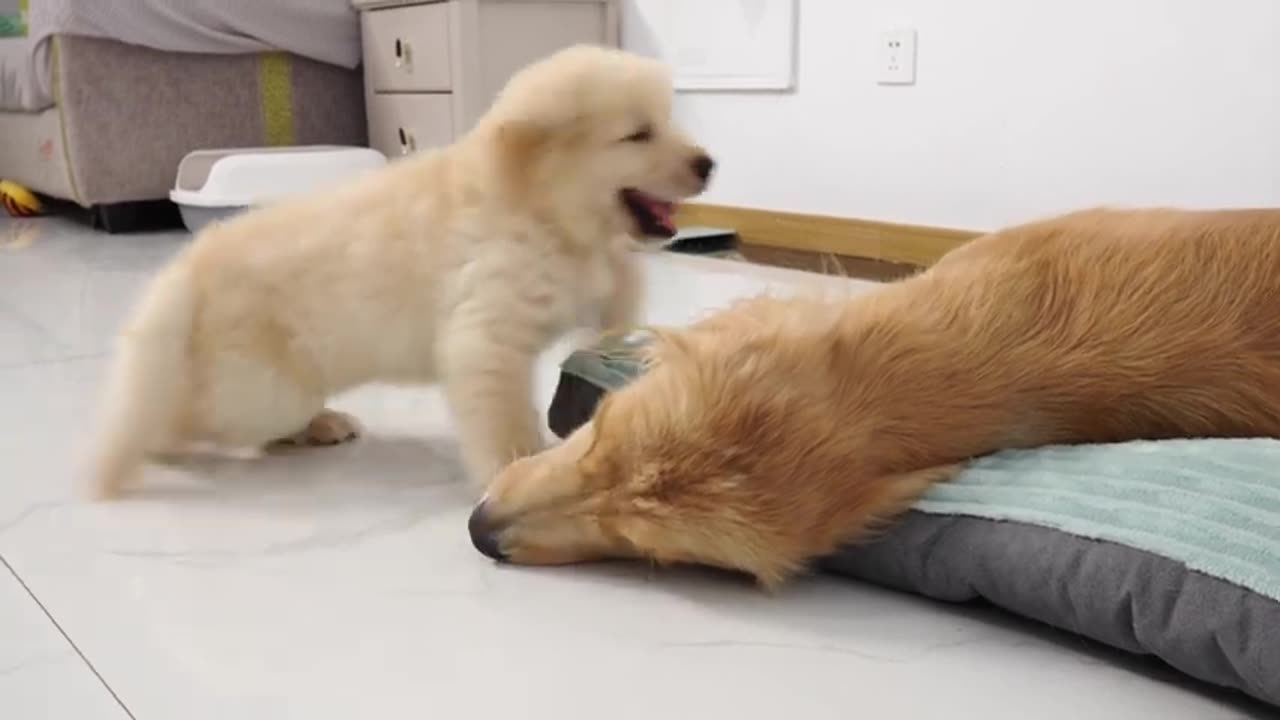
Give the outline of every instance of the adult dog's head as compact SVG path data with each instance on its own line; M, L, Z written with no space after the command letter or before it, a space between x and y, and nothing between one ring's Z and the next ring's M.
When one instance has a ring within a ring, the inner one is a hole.
M515 73L478 127L478 136L494 147L507 188L524 204L568 218L589 220L606 232L625 233L637 239L666 241L676 231L672 220L676 201L702 192L715 166L711 157L673 125L672 90L667 69L656 61L617 50L591 46L575 46L558 52Z
M639 558L661 563L697 563L747 572L769 587L901 510L937 477L936 473L892 476L881 472L870 450L875 419L853 420L840 406L840 392L832 371L849 352L835 332L830 305L760 298L682 331L661 332L647 372L606 398L591 421L553 449L512 463L497 477L471 515L469 530L476 549L493 558L519 564L563 564L610 558Z

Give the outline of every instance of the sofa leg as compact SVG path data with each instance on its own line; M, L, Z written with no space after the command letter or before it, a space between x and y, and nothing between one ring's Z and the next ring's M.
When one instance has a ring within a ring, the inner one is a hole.
M181 216L177 206L168 200L153 200L95 205L90 208L90 222L93 228L112 234L119 234L178 229L183 227Z

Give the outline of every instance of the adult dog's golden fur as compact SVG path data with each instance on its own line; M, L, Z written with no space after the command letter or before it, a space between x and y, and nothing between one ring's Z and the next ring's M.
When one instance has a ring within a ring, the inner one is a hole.
M352 418L323 408L329 396L367 382L442 383L460 429L464 460L474 481L484 485L511 459L538 450L540 435L529 389L533 360L555 337L586 316L607 326L635 322L638 287L636 261L627 253L633 238L668 231L671 202L703 190L713 161L672 125L671 89L666 70L657 62L614 50L583 46L561 51L517 73L476 128L451 147L406 158L339 189L257 210L205 231L155 280L123 334L101 429L95 491L113 496L131 481L148 455L180 451L191 441L254 448L288 436L309 443L341 442L358 430Z
M974 240L922 274L840 304L805 298L749 300L688 329L663 333L649 372L605 400L594 419L558 447L515 463L501 474L473 515L471 533L482 551L520 564L563 563L610 557L701 563L745 571L769 587L900 512L932 484L947 479L960 462L1004 448L1171 437L1280 435L1280 211L1095 210L1008 229Z

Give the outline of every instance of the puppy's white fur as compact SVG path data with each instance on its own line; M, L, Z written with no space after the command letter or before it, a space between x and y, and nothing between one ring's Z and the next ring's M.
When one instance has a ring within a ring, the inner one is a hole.
M707 174L696 169L704 153L671 124L669 79L660 64L621 52L584 46L564 50L516 74L488 113L467 136L448 148L403 159L339 189L253 211L204 232L155 279L124 331L108 392L96 468L96 495L111 498L131 483L149 456L180 451L193 442L257 448L288 436L311 442L339 442L357 431L353 419L324 409L327 397L367 382L442 383L456 418L466 469L477 484L485 483L510 460L538 450L540 435L530 390L532 363L551 341L591 313L607 326L634 321L640 284L629 247L640 226L618 195L626 187L669 201L701 192Z

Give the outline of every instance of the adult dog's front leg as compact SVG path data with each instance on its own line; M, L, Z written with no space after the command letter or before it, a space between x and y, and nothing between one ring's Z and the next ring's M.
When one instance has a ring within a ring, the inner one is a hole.
M533 407L531 394L532 370L537 352L494 337L473 334L449 337L442 354L444 388L457 425L464 463L471 481L478 489L487 486L500 470L513 460L538 452L542 446L537 413Z

